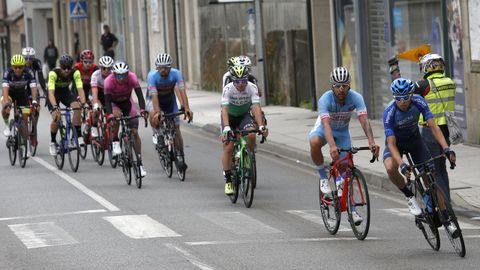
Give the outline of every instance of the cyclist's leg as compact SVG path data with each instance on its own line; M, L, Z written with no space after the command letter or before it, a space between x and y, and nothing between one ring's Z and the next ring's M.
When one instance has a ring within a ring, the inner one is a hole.
M446 164L446 158L443 157L434 161L435 169L435 179L437 184L443 191L448 200L450 200L450 196L449 179ZM434 137L432 133L430 128L424 126L421 130L421 134L425 144L430 152L431 156L436 156L442 154L443 150Z
M222 158L223 172L225 183L225 192L228 196L233 193L232 178L232 159L234 144L234 142L230 141L227 143L223 143L223 153ZM236 130L240 123L241 118L235 118L229 115L229 125L232 130ZM221 130L224 130L223 119L221 116Z
M241 120L239 125L239 129L244 130L252 130L256 128L257 128L255 121L250 112L245 114L244 114ZM251 133L247 135L247 145L250 150L253 150L255 145L256 138L256 134L252 133Z
M320 179L327 179L327 174L326 167L324 163L324 157L322 152L322 148L326 143L326 141L322 126L320 117L318 117L316 122L309 134L310 148L311 159L316 167L316 169L319 173Z
M135 151L140 158L141 156L141 140L138 134L139 119L137 118L133 118L135 119L130 119L127 124L131 129L134 140L134 145ZM128 104L121 106L122 114L124 115L135 116L137 115L137 111L134 104L133 100L130 100L129 107Z
M9 119L11 109L12 101L11 97L9 95L8 101L4 102L3 97L3 95L0 100L1 100L2 108L2 116L5 124L5 128L8 129L9 127L8 121ZM9 94L11 94L10 92Z
M399 171L399 164L393 159L389 148L387 143L385 143L385 147L383 155L383 163L388 175L391 182L404 194L406 198L410 198L414 195L411 191L406 184L405 179ZM405 151L403 145L397 143L397 147L401 155Z

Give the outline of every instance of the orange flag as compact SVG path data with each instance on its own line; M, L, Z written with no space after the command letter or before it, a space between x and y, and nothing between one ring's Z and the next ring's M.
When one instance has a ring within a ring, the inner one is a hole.
M420 46L403 52L398 54L397 55L398 58L408 60L415 62L419 62L419 59L425 55L426 54L430 53L431 49L431 46L428 44L424 44Z

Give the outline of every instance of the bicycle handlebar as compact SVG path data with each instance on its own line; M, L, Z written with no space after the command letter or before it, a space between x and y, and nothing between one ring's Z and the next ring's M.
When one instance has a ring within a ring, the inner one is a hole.
M344 152L349 152L353 154L355 154L359 151L366 150L370 150L370 147L366 146L367 147L360 147L342 148L338 149L338 151L339 153ZM372 160L371 158L370 163L374 163L376 159L378 162L378 156L377 158L373 152L372 153ZM375 150L375 148L372 149Z
M139 118L143 118L143 116L141 115L137 115L133 116L125 116L115 117L111 118L114 119L118 121L127 121L133 119ZM145 120L145 129L148 125L148 123L146 119Z
M417 164L411 165L411 168L412 170L419 167L423 167L428 166L428 163L430 163L437 159L444 157L446 156L444 154L440 154L440 155L435 156L421 163ZM452 162L448 159L450 164L450 169L454 169L456 165L456 163Z
M185 110L183 108L181 109L177 112L167 113L161 112L158 116L159 120L161 120L161 117L170 118L174 118L180 115L185 114ZM188 123L191 123L191 121L189 118Z
M266 140L266 138L259 129L255 129L251 130L232 130L231 132L236 135L237 135L245 136L251 133L255 133L258 135L262 135L262 138L260 142L262 145ZM224 143L228 143L230 141L235 141L236 139L235 137L231 138L232 137L227 137L227 138L224 142Z

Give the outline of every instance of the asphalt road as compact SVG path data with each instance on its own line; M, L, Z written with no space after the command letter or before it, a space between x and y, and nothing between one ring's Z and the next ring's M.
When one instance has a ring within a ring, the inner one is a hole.
M312 170L283 158L259 152L257 156L258 164L258 183L252 208L245 208L241 199L234 206L224 194L220 159L222 146L213 135L194 127L182 127L186 148L188 168L186 182L180 182L177 177L167 178L161 168L151 143L151 130L141 127L144 163L148 173L142 189L126 185L120 169L112 169L107 162L101 167L93 162L90 151L86 160L82 160L78 173L72 173L67 162L62 172L56 170L53 158L48 155L49 119L43 110L40 123L40 143L37 157L28 160L25 169L10 166L4 138L0 139L0 269L353 269L476 269L480 263L480 221L461 218L468 255L462 260L455 254L443 231L441 249L437 252L431 249L407 212L406 204L398 194L370 189L372 212L370 233L365 241L356 240L347 222L343 222L338 235L330 236L323 226L318 205L318 182L316 174Z

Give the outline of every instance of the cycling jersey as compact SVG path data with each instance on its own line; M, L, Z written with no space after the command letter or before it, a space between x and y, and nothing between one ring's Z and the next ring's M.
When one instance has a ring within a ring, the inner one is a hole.
M74 83L77 89L82 88L83 90L83 84L81 78L81 73L74 67L67 78L62 75L62 70L58 67L49 72L48 87L48 91L55 91L56 95L59 91L61 92L70 91L69 87L72 82Z
M30 69L26 68L24 70L21 76L17 77L13 69L9 68L8 70L4 72L2 87L7 88L9 89L9 93L16 92L23 92L27 93L26 91L28 87L36 87L36 81L33 73Z
M30 87L36 87L36 82L33 74L30 69L25 68L21 76L19 77L16 76L13 69L9 68L4 74L3 78L2 87L9 90L9 96L12 100L12 102L17 102L17 106L28 106L28 96L29 94L27 89Z
M30 69L31 69L35 79L40 85L41 86L43 91L46 91L47 89L44 76L43 75L42 64L40 60L36 58L33 58L32 61L32 65L28 66L29 65L25 66ZM38 72L38 77L37 75Z
M230 72L228 70L223 76L222 83L222 87L225 87L228 83L233 82L233 78ZM256 85L258 84L258 81L254 75L249 74L248 79L248 81Z
M221 106L228 106L228 114L234 117L238 117L243 115L249 112L252 105L256 104L260 104L260 98L258 94L258 89L256 85L248 81L246 88L242 91L237 90L233 83L229 83L223 88L223 92L221 102Z
M90 86L92 74L97 70L99 69L94 62L88 70L84 70L82 61L77 63L75 64L75 68L80 72L82 81L84 88L87 86Z
M91 77L90 84L92 88L95 87L96 87L100 90L98 91L103 91L104 87L104 82L106 78L103 77L100 69L96 69L98 70L94 71ZM106 76L110 76L110 74Z
M421 113L426 120L433 118L426 101L423 97L414 94L411 99L411 103L406 112L399 109L395 101L390 102L384 110L383 119L386 137L395 136L398 141L408 141L419 136L419 132L418 121Z
M147 100L151 100L151 95L158 95L162 96L172 94L174 95L174 90L176 85L181 91L185 90L185 84L181 73L178 69L172 68L166 78L162 77L157 70L153 70L149 72L148 77L148 86L146 96Z

